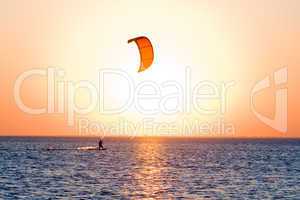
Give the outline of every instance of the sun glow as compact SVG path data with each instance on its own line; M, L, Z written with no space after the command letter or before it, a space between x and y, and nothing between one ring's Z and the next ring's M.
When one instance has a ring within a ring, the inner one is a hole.
M40 134L41 128L47 133L54 133L57 126L70 135L74 134L76 127L69 127L67 122L70 100L66 89L63 103L54 105L55 111L65 103L65 109L57 113L49 113L42 115L28 115L19 109L12 95L15 81L19 75L32 69L46 70L51 67L64 71L63 76L56 76L55 83L67 86L70 82L74 84L84 80L96 88L97 104L92 112L87 114L73 113L76 119L81 117L107 124L115 123L121 117L134 122L139 122L149 117L161 123L171 121L176 123L184 118L188 120L216 121L218 117L237 122L238 127L243 127L241 136L249 135L255 125L268 136L278 133L263 124L253 116L249 108L250 90L256 82L283 65L288 66L289 75L294 76L295 80L288 80L289 87L297 88L298 84L299 46L299 27L298 2L289 2L285 4L268 0L261 2L225 1L174 1L171 8L170 2L157 0L146 2L135 0L129 2L117 1L79 1L73 2L69 1L29 3L11 0L5 2L1 14L1 68L1 95L9 98L2 98L1 109L2 132L9 133ZM37 108L47 106L47 76L35 77L23 84L21 94L25 104ZM137 46L133 43L127 44L128 39L144 36L150 39L154 49L154 64L145 71L138 73L140 58ZM193 91L199 82L210 81L208 89L203 87L199 93L211 95L209 101L201 101L205 109L217 113L200 115L192 106L194 94L188 94L189 90ZM176 98L172 99L171 95L182 96L179 110L170 114L161 109L157 111L159 99L140 100L140 96L157 94L158 86L161 100L169 96L168 101L163 101L164 108L175 108L177 103ZM297 109L290 109L298 106L296 89L288 91L293 98L289 98L289 119L294 129L290 134L297 134ZM83 88L76 93L74 98L79 107L87 107L91 101L89 91ZM105 108L110 109L121 107L131 97L133 103L114 115L107 115L101 111L101 104L105 104ZM102 70L110 70L120 74L109 76L102 82L99 74ZM221 112L224 104L220 104L224 91L228 91L226 112ZM260 101L266 110L274 110L270 103L270 97ZM183 87L179 90L167 84L171 82ZM146 113L135 107L138 103L147 109ZM62 95L58 95L56 90L54 95L57 102ZM141 84L148 84L148 86L139 91ZM235 87L230 87L230 81L236 81ZM190 69L190 75L187 79L186 68ZM128 80L131 80L132 87L128 89ZM186 112L185 107L191 107L190 112ZM224 83L230 89L224 90Z

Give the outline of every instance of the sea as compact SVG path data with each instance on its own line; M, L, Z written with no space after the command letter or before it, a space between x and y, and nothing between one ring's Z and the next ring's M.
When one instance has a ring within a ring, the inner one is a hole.
M75 150L79 147L90 146L97 146L98 142L97 138L19 137L0 137L0 199L300 199L300 139L210 139L152 138L133 139L129 138L109 138L103 140L106 150L98 151L89 151Z

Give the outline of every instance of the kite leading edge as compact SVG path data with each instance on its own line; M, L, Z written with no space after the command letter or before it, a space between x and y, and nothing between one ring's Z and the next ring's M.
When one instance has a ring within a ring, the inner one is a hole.
M150 40L147 37L143 36L141 37L139 37L128 40L128 43L130 43L134 41L137 45L139 50L140 56L140 66L138 72L141 72L147 69L152 65L154 58L154 52L153 47Z

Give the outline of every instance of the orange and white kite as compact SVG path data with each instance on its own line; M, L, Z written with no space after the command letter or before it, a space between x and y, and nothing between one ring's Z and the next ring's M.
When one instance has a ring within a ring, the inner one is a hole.
M152 64L154 60L154 54L153 47L150 40L147 37L143 36L141 37L139 37L128 40L128 43L130 43L134 41L137 45L139 50L140 56L140 66L138 72L141 72L149 68Z

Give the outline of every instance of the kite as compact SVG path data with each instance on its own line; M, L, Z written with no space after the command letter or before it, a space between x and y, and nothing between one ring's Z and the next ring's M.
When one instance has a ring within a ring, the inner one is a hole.
M147 37L143 36L141 37L139 37L128 40L128 43L130 43L134 41L137 45L139 50L140 56L140 66L138 72L140 72L144 71L149 68L152 64L154 59L154 54L153 47L150 40Z

